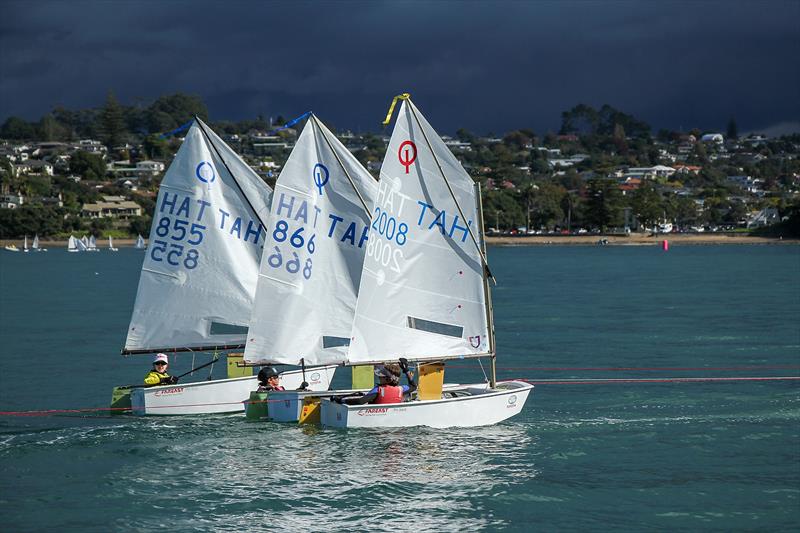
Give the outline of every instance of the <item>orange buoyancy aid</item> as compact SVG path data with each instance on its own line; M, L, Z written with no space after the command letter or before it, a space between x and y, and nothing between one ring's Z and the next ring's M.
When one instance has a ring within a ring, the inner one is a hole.
M377 398L374 404L388 404L401 403L403 400L403 386L393 386L387 385L385 386L379 386Z

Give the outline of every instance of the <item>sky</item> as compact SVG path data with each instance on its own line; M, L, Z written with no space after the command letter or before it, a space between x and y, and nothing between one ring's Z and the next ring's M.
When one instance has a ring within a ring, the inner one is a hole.
M562 112L582 103L598 108L606 103L649 123L653 129L724 131L729 120L735 118L740 132L763 131L773 134L800 130L800 0L726 1L411 1L184 1L172 0L86 1L0 0L0 123L12 115L35 121L58 105L73 109L102 106L110 90L124 105L148 104L161 95L182 92L201 96L209 108L210 120L234 120L281 115L288 119L310 110L334 128L379 132L392 96L407 91L439 133L453 133L460 127L482 135L527 128L541 134L560 128Z

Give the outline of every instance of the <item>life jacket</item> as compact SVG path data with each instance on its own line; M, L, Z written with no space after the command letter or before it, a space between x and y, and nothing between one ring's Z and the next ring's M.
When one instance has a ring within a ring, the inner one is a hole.
M145 385L151 385L149 386L158 385L161 383L162 378L170 378L169 374L165 372L163 373L152 370L145 376L144 381Z
M266 385L260 385L257 390L256 392L260 392L281 391L285 391L285 388L282 386L273 387Z
M403 400L403 386L393 386L387 385L385 386L378 386L378 395L375 404L388 404L401 403Z

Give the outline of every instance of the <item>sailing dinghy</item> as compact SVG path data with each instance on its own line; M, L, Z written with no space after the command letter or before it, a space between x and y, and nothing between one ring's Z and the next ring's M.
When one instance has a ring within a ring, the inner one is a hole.
M378 189L377 182L350 152L316 116L311 114L277 181L271 209L270 231L266 239L244 357L248 364L268 364L310 365L340 364L346 361L359 284L368 240L371 207ZM319 394L311 391L289 391L270 392L266 413L255 400L248 405L248 417L266 417L279 421L297 421L305 397ZM252 415L250 410L261 411L260 415ZM253 396L263 404L264 397Z
M136 241L134 248L137 249L145 249L145 242L142 236L139 234Z
M31 251L30 250L28 246L28 242L27 235L25 235L24 238L23 248L23 252L27 253Z
M400 427L424 425L434 427L470 427L497 423L520 413L533 386L521 381L496 382L494 333L479 188L408 97L401 94L402 103L381 170L380 187L373 206L371 227L346 364L351 365L391 363L402 357L418 363L422 373L417 401L394 404L349 405L336 403L327 398L321 401L321 424L328 427ZM489 358L492 376L484 383L443 386L443 361L466 358Z
M123 354L223 351L243 348L254 299L262 250L267 234L266 220L272 195L270 187L204 123L196 119L162 181L157 199L148 248L143 264L136 298ZM127 389L134 414L158 415L241 412L250 392L257 388L257 378L251 375L213 381ZM309 386L315 390L326 390L336 366L315 370L317 381L309 380ZM303 379L302 371L281 373L281 380L288 389L298 387ZM112 405L125 406L125 396L112 399Z
M79 240L77 239L72 235L71 234L68 240L67 251L70 252L79 252L80 250L78 246Z
M111 236L109 236L108 239L108 250L111 252L117 252L118 250L118 248L114 247L113 242L113 240Z
M48 250L40 247L38 235L39 234L36 234L33 240L31 249L36 252L45 252Z

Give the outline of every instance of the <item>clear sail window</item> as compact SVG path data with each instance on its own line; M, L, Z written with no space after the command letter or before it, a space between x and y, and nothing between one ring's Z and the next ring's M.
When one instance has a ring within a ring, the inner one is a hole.
M217 322L212 321L210 330L209 334L213 336L214 335L247 335L248 329L246 326L242 326L236 325Z
M331 348L345 346L349 346L351 340L348 338L329 336L322 336L322 342L323 348Z
M408 327L410 328L437 334L460 338L463 338L463 327L449 324L426 320L409 316L408 319Z

